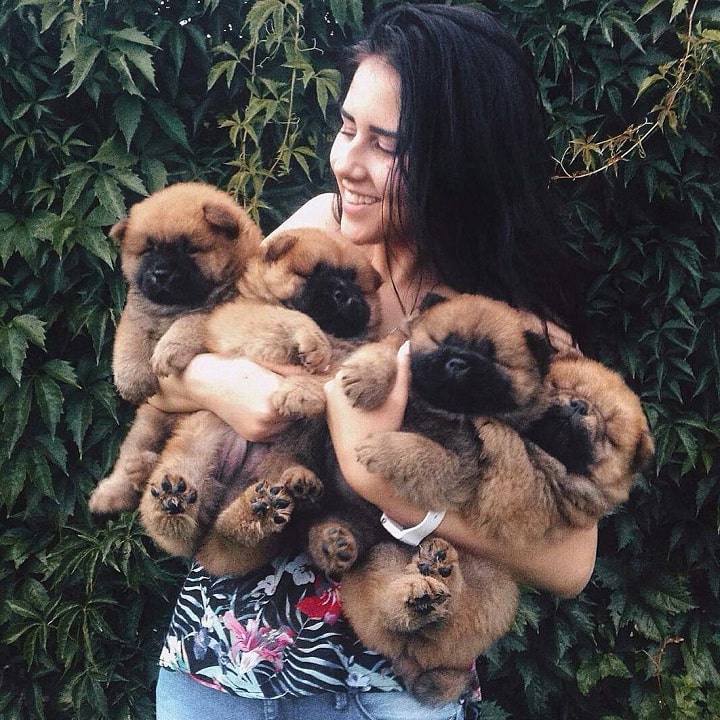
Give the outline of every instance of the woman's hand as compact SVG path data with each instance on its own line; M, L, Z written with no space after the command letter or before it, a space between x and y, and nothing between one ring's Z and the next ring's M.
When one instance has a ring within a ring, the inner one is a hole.
M203 354L195 357L181 375L168 377L160 379L160 392L148 400L157 409L169 412L193 412L199 410L210 410L227 423L240 435L249 441L267 441L282 432L289 420L278 415L271 402L271 396L277 388L282 376L302 372L300 368L293 366L276 366L271 369L261 366L246 358L230 358L209 354Z

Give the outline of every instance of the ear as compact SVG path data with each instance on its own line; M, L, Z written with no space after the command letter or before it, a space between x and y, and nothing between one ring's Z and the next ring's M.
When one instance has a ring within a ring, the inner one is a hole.
M120 243L122 240L127 229L128 223L129 222L127 217L124 217L113 225L109 232L109 237L116 242Z
M531 353L537 362L540 370L541 376L544 377L547 373L551 359L557 352L550 343L546 335L536 333L529 331L525 331L524 335L526 343Z
M272 235L263 241L262 247L262 258L264 262L273 262L277 260L292 249L298 241L298 236L290 232L284 232L277 235Z
M418 307L418 311L422 311L440 303L447 301L448 298L437 293L432 292L428 292L424 297Z
M635 453L631 463L631 472L638 473L642 471L648 466L654 455L654 442L649 430L643 430L639 438L635 449Z
M224 235L229 239L233 239L237 237L239 233L239 227L236 217L224 207L211 203L205 203L202 208L204 218L213 230Z

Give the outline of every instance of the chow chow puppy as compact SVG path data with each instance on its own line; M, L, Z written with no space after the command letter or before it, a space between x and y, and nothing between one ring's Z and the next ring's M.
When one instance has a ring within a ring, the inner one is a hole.
M246 355L255 360L301 364L316 373L284 379L273 397L277 410L295 419L277 442L251 453L251 462L227 477L225 458L233 434L221 421L206 415L187 417L169 439L139 504L142 523L158 545L174 555L193 556L213 574L237 573L259 566L278 550L281 529L285 545L302 534L300 518L316 510L318 497L324 492L325 499L335 497L335 490L321 481L335 471L324 419L324 383L344 358L367 338L372 338L379 321L377 293L381 280L363 252L338 237L317 229L300 229L269 236L257 257L251 259L238 284L239 297L215 309L185 344L176 333L176 325L157 345L154 365L160 373L180 371L192 356L186 350L193 345L196 352L209 351L229 356ZM287 533L291 516L294 535ZM317 329L314 334L306 331L307 326Z
M475 659L509 629L516 612L519 594L517 585L509 574L493 563L460 551L439 537L432 535L415 548L393 542L382 542L370 549L366 559L345 573L340 584L340 596L343 613L363 643L391 660L394 672L401 677L408 691L422 702L432 705L455 701L471 688Z
M468 524L498 537L515 535L522 531L527 538L547 537L571 527L588 527L627 498L634 477L648 464L654 452L653 443L640 401L619 375L588 357L559 357L551 360L546 371L543 413L520 431L493 417L476 414L468 427L476 439L477 456L468 470L469 457L451 457L457 450L446 444L439 448L437 441L418 432L381 433L365 441L357 448L360 462L389 480L400 495L425 507L458 510ZM421 417L414 426L422 427Z
M446 413L457 413L456 433L475 440L475 457L445 442L427 418L427 408L412 397L403 431L372 436L358 447L358 457L370 470L386 476L400 495L427 508L459 510L468 524L502 539L521 534L530 541L591 524L627 497L632 479L652 457L653 444L639 400L618 375L592 360L580 357L553 357L544 367L539 410L521 410L521 423L513 412L510 425L503 401L495 405L505 417L474 413L468 401L484 390L474 386L481 374L470 372L466 348L481 346L506 370L502 347L492 334L483 338L457 333L443 312L441 323L436 312L426 312L411 327L413 390L426 403L441 403ZM511 579L495 566L458 552L443 540L430 536L415 552L386 542L373 549L369 562L344 574L341 591L344 612L362 641L389 657L412 693L425 702L440 703L462 694L470 680L467 670L473 659L509 628L518 598ZM362 399L358 369L352 366L347 387ZM467 316L459 315L459 324L467 327Z
M141 403L158 390L157 378L150 364L157 341L180 318L204 318L209 310L237 295L237 282L250 257L257 254L261 238L259 229L243 209L221 190L200 182L182 182L161 189L133 206L128 215L111 228L110 237L119 243L122 271L127 283L127 297L115 336L112 367L115 385L123 398L135 404ZM176 419L142 403L138 408L135 420L121 448L113 472L98 485L88 501L93 513L110 513L136 507L140 492Z
M590 358L558 356L551 361L546 377L550 402L544 413L520 434L510 432L500 423L478 419L475 427L482 444L486 469L483 480L474 498L463 511L467 518L480 518L489 531L499 537L521 527L528 538L545 537L564 532L569 527L588 527L628 499L633 480L650 462L654 454L654 443L639 399L619 374Z
M550 347L544 338L526 330L521 315L505 304L482 296L460 295L449 300L433 294L422 303L419 314L410 323L412 385L402 433L384 434L378 444L390 442L386 452L367 445L359 455L371 471L394 473L402 471L412 485L441 486L448 497L445 502L462 502L476 476L480 447L471 422L471 413L493 415L516 427L524 427L541 414L545 404L544 370L550 355ZM340 366L341 386L354 405L370 409L383 401L394 384L398 339L391 339L363 345ZM362 554L359 543L366 547L372 543L354 533L349 519L338 520L337 510L311 528L309 550L314 562L331 576L342 576ZM384 460L397 459L396 467L378 466ZM395 453L394 448L399 442L401 452Z

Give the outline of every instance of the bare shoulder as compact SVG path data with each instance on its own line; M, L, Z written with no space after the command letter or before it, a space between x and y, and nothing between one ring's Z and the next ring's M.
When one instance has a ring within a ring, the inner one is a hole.
M335 195L331 193L323 193L310 199L289 217L268 236L294 228L305 227L316 227L335 232L339 230L339 225L335 217L334 210Z

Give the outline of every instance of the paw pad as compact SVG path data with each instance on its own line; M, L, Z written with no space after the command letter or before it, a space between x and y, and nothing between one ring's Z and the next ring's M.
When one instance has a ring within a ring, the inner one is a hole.
M194 504L197 500L197 491L194 489L189 489L184 479L181 476L174 480L169 476L165 474L160 483L160 489L153 485L150 486L150 490L153 497L159 501L160 509L169 515L174 515L184 513L189 505Z
M431 538L431 539L423 541L419 547L416 557L416 564L418 572L424 576L436 576L442 578L447 578L452 574L454 566L458 559L457 553L453 547L445 541L439 538Z

